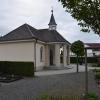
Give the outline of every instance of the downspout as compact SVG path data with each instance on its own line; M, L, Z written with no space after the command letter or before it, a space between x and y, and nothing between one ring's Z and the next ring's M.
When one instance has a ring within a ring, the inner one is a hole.
M37 38L34 45L34 71L36 71L36 48Z

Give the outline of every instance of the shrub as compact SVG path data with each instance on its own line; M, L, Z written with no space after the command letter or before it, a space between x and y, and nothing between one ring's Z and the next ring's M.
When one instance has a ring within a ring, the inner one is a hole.
M11 74L23 76L34 76L34 64L31 62L16 62L4 61L0 61L0 72L4 74Z
M90 67L100 67L100 64L98 62L96 63L91 64L92 66Z
M94 69L94 72L100 72L100 69Z
M98 65L100 68L100 57L98 57L97 61L98 59Z
M96 79L100 79L100 72L96 72L95 77Z
M70 63L77 63L77 61L76 57L70 57Z
M96 93L92 92L90 93L88 93L88 100L98 100L98 95L97 97Z
M90 63L97 63L98 61L97 62L97 57L87 57L87 62ZM77 61L76 57L70 57L70 62L73 63L77 63ZM83 57L82 58L84 63L85 58Z
M96 69L94 70L95 74L95 79L97 84L100 84L100 69Z

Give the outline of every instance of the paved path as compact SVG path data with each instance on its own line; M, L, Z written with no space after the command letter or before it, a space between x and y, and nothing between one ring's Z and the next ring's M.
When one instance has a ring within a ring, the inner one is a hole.
M75 64L71 65L73 64L70 65L65 68L58 70L46 70L35 72L36 77L37 76L41 76L52 75L62 74L69 73L75 73L76 71L76 65ZM79 72L84 72L85 70L85 65L79 65ZM97 68L95 69L100 69L100 68L92 67L88 66L88 70L94 69Z
M0 88L0 100L37 100L37 97L41 95L47 93L45 94L55 95L53 96L62 95L81 95L83 94L85 89L84 86L85 88L84 82L85 84L85 79L84 75L85 76L84 72L82 72L80 73L63 74L57 75L52 75L39 77L31 78L26 78L19 81L14 82L6 84L2 84L2 86ZM96 91L99 95L100 91L100 90L99 90L97 85L96 85L94 80L94 76L92 72L89 72L89 91Z

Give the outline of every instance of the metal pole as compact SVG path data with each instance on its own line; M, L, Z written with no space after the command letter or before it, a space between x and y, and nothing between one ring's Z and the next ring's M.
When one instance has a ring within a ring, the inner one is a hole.
M85 100L88 100L88 74L87 61L87 49L85 47Z
M77 57L77 74L79 72L78 65L78 54Z
M34 44L34 71L36 71L36 48L37 38Z

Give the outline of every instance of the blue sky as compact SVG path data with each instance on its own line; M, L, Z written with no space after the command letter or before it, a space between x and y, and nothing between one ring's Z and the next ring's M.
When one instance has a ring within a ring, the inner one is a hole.
M48 28L48 24L50 19L51 13L51 9L53 5L55 19L57 24L57 31L63 36L71 43L77 40L80 40L86 43L86 42L91 43L89 42L94 43L99 42L100 44L100 37L97 35L93 34L93 32L87 33L80 32L80 28L77 24L77 21L72 18L69 13L65 12L65 10L62 6L60 2L57 1L59 0L2 0L0 3L0 35L4 35L16 28L25 23L27 23L38 29L41 29Z

